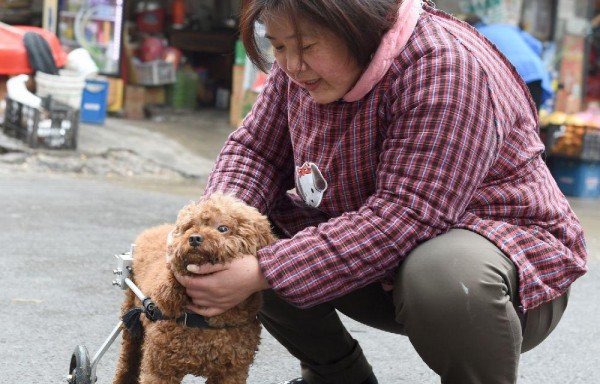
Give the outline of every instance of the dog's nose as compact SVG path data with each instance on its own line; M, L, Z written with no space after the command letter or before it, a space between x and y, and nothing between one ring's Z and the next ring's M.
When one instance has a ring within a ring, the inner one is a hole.
M194 234L189 237L189 242L190 246L195 247L199 246L203 241L203 236L202 236L198 234Z

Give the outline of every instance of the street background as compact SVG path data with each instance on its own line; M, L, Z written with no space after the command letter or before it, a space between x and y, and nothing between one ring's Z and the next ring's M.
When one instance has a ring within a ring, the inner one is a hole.
M78 151L54 151L32 150L0 133L0 324L0 383L64 383L72 353L77 345L85 345L92 357L118 322L123 291L111 285L116 264L114 255L127 251L139 232L153 225L174 221L179 209L199 196L218 150L232 129L227 123L227 112L210 111L162 119L158 122L125 120L109 118L104 126L81 124ZM590 250L590 271L573 285L568 309L557 329L541 346L522 356L519 379L522 384L600 383L600 205L598 200L571 199L571 203L583 222ZM360 342L382 384L394 383L439 384L439 379L420 359L406 338L377 331L345 318L351 332ZM263 339L249 378L249 384L270 384L299 376L298 363L263 330ZM97 366L98 383L111 383L120 343L118 338ZM201 378L185 378L185 383L205 383Z

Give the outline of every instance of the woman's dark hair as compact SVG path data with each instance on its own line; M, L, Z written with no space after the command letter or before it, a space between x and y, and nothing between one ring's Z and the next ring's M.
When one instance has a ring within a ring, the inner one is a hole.
M333 32L344 40L352 55L357 58L359 65L365 66L379 45L383 34L391 28L396 20L400 0L244 0L240 22L240 30L241 38L249 58L259 69L266 72L270 64L264 51L259 48L255 32L255 23L262 23L264 18L274 13L287 16L292 22L300 47L302 43L298 23L301 18L312 22Z

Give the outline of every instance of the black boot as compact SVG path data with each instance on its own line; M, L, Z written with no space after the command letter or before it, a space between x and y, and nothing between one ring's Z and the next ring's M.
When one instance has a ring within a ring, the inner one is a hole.
M301 378L297 378L292 380L283 382L278 384L309 384L308 382ZM360 384L378 384L378 381L373 372L371 375L364 381Z

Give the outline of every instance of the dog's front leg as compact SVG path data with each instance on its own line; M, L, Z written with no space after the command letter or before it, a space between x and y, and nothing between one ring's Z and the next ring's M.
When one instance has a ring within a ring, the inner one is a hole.
M172 375L161 375L157 372L149 371L144 370L145 367L143 367L141 372L139 384L180 384L182 381L184 376Z
M216 375L209 376L207 379L206 384L246 384L248 376L248 369L244 369L240 367L239 369L222 371L220 374Z
M121 348L114 379L112 384L127 384L138 383L140 364L142 357L141 345L142 347L143 334L138 337L131 334L128 330L124 329L122 336ZM122 307L123 314L135 306L135 297L133 291L127 291L125 300Z

